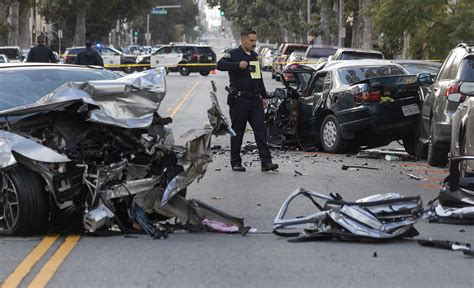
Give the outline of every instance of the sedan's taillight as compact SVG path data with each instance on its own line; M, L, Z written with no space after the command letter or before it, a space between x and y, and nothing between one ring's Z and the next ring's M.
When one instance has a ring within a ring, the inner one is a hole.
M354 95L354 101L357 102L361 103L370 102L380 102L381 98L381 96L380 91L363 91L365 92L360 92Z

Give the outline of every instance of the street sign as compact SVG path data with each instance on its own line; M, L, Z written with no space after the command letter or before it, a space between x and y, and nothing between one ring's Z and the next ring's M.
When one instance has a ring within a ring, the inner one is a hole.
M161 15L165 15L167 14L167 10L162 8L153 8L151 14Z
M58 36L58 38L62 38L63 36L63 31L62 30L58 30L57 34Z

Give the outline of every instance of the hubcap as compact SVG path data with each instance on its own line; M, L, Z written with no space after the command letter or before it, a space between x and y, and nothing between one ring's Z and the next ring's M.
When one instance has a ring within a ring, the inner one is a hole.
M1 180L2 178L2 183L0 195L0 230L10 230L14 227L18 220L19 209L18 202L18 195L15 187L12 181L8 175L3 174Z
M327 121L325 125L323 131L323 138L324 144L328 147L332 147L335 145L337 137L337 129L335 123L331 121Z

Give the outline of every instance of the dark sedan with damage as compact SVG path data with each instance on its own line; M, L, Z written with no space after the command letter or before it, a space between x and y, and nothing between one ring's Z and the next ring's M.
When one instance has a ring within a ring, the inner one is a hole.
M395 140L402 140L407 153L414 154L415 147L416 129L419 121L420 106L419 88L422 84L423 77L411 75L399 65L383 60L349 60L329 62L322 69L321 66L304 65L297 69L290 71L295 74L296 89L287 84L285 89L277 89L268 95L272 104L266 113L266 123L270 141L279 144L295 142L301 146L315 145L330 153L338 153L357 149L362 146L369 147L384 146Z

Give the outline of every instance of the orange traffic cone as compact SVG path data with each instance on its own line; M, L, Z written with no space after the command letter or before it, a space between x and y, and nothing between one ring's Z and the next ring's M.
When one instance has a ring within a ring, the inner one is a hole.
M216 70L214 69L215 70L211 70L210 74L212 75L216 75Z

